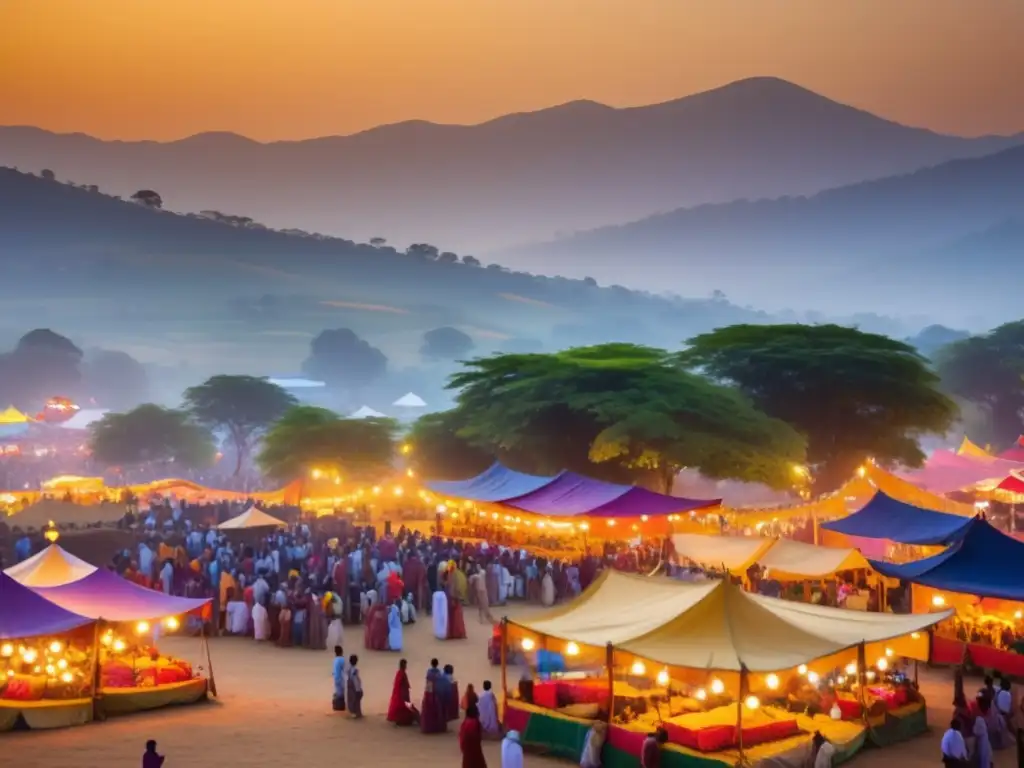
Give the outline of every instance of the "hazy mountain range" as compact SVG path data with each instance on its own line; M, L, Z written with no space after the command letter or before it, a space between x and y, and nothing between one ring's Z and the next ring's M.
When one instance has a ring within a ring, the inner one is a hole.
M249 216L270 226L299 228L363 240L379 235L403 248L410 242L431 242L442 248L478 253L638 219L660 211L736 200L812 194L826 189L915 170L949 160L990 154L1022 141L1022 137L959 138L899 125L774 78L755 78L662 104L622 109L581 101L535 112L509 115L476 126L442 125L416 121L384 126L353 135L263 144L233 134L208 133L169 143L102 141L80 134L55 134L27 127L0 128L0 164L33 171L52 168L59 178L97 185L105 191L126 196L141 188L157 189L170 209L185 211L212 209ZM583 264L561 262L547 265L547 271L588 275ZM625 270L611 282L626 282L630 272Z

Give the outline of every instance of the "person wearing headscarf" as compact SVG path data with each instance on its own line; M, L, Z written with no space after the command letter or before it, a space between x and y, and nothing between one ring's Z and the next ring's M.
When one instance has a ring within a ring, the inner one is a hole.
M389 651L401 651L403 643L403 629L399 605L401 601L400 598L396 598L394 602L389 606L387 619L388 633L387 646Z
M498 715L497 699L493 691L491 681L485 680L482 685L483 690L477 702L481 724L485 737L492 737L500 735L501 727Z
M326 650L327 646L327 622L322 601L315 594L309 593L309 610L307 615L308 631L306 635L307 643L306 647L313 650Z
M479 711L479 698L475 691L473 683L468 683L461 699L460 706L463 711L468 711L469 706L473 705L477 706Z
M510 730L501 743L501 768L523 768L523 750L520 741L520 735L518 731Z
M554 605L555 599L555 583L550 570L545 570L544 574L541 581L541 602L546 607L550 607Z
M462 768L486 768L486 761L483 753L482 742L483 735L477 708L475 704L467 709L465 718L460 726L459 735L459 743L462 756Z
M252 608L251 613L253 628L253 634L256 641L264 641L270 639L271 635L271 627L269 613L266 606L261 602L256 602Z
M387 720L398 726L407 726L415 724L419 719L419 713L411 702L411 688L407 673L407 659L401 659L394 679L392 693L388 709Z
M447 719L444 704L444 694L446 687L446 682L440 669L437 658L431 660L426 676L420 716L421 731L426 734L446 732L447 728Z
M585 741L580 761L580 768L602 768L602 750L607 734L607 723L603 721L596 721L588 732Z

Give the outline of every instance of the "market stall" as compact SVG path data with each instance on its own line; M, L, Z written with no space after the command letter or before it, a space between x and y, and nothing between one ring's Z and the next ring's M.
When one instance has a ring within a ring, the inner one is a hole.
M136 585L105 569L93 568L54 544L34 558L9 569L5 575L19 581L38 596L63 609L97 623L99 682L96 707L102 716L133 712L181 703L192 703L205 698L208 690L216 692L210 669L208 646L205 637L200 638L201 652L205 655L206 676L186 662L161 654L156 647L159 633L177 631L187 615L209 610L210 600L174 597Z
M93 683L95 672L95 622L51 603L0 572L0 732L11 730L20 724L33 729L46 729L86 723L93 718Z
M634 764L645 735L662 725L670 737L662 756L667 766L757 764L798 765L808 758L812 733L820 731L835 744L840 757L851 755L868 742L882 746L926 730L926 705L905 672L903 659L928 660L927 628L951 615L951 611L926 615L896 616L825 608L748 594L727 580L690 584L631 576L608 570L578 599L531 622L503 621L503 674L506 726L520 731L526 744L538 745L570 759L578 759L585 735L595 721L610 723L603 764L612 768ZM519 680L510 683L509 657L523 659Z
M258 529L279 528L287 527L287 523L266 513L253 504L240 514L218 525L217 529L223 531L238 531Z

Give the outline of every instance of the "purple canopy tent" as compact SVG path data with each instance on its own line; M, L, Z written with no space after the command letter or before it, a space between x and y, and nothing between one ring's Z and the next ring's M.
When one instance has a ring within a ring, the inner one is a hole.
M35 637L46 635L59 635L73 629L94 623L92 618L76 614L45 599L5 574L0 573L0 639L7 640Z
M114 622L131 621L150 621L185 614L203 608L211 599L192 599L171 596L136 585L105 569L99 569L82 579L58 586L33 588L33 592L58 606L91 619L101 619Z
M561 473L550 482L527 494L502 502L507 506L535 514L554 517L586 516L608 518L636 518L643 515L658 516L685 512L719 506L721 499L693 499L663 495L640 487L615 484L589 478L567 471Z

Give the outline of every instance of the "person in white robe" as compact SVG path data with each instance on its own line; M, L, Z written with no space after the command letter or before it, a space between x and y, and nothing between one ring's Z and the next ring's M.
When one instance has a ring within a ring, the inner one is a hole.
M580 763L580 768L602 768L602 749L606 739L607 729L607 724L598 720L590 729L587 734L581 756Z
M489 680L485 680L482 685L483 689L479 697L478 704L479 718L485 737L500 736L501 728L498 713L497 700Z
M378 600L378 591L371 589L361 593L361 610L364 618L368 615L370 608L376 604Z
M448 601L447 594L442 590L436 590L432 597L432 617L434 634L437 639L443 640L447 638L448 628Z
M262 602L257 602L253 604L252 612L252 616L254 631L254 639L257 641L264 641L270 639L271 627L268 610Z
M398 601L392 604L388 610L388 649L392 651L401 651L403 644L403 630Z
M513 730L508 732L501 744L501 768L523 768L523 751L520 741L520 736L518 731Z
M234 601L227 603L226 607L227 623L227 630L230 634L237 635L243 635L246 633L251 612L243 601Z
M403 624L408 624L415 623L417 618L417 613L413 601L413 597L412 593L408 593L401 605L401 620Z
M326 638L326 648L330 650L337 646L344 646L343 639L344 632L342 620L343 612L343 600L337 593L331 592L331 600L328 607L328 617L329 623Z
M555 588L553 578L550 571L546 571L542 579L541 588L541 602L545 607L549 607L553 605L555 601Z

